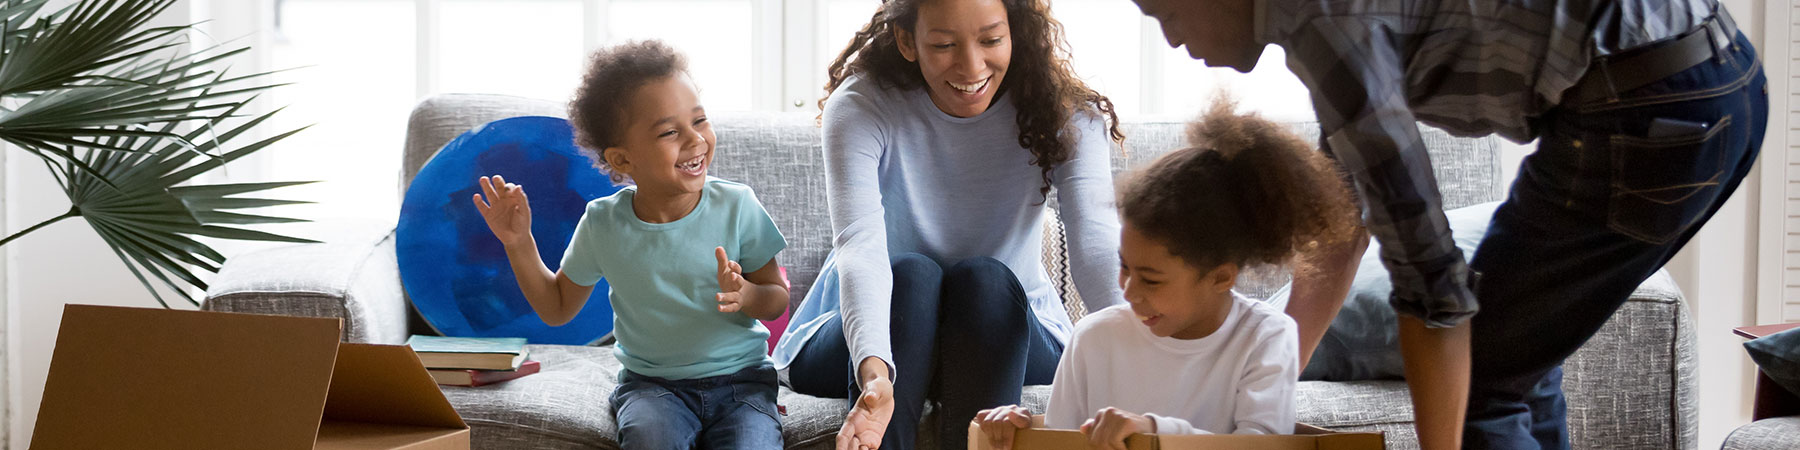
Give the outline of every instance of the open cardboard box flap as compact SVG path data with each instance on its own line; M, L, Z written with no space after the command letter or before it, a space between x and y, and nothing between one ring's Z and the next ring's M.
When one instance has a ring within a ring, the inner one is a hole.
M1339 433L1304 424L1297 424L1294 435L1166 435L1138 434L1126 438L1126 447L1131 450L1218 450L1231 449L1258 450L1385 450L1385 443L1382 433L1364 432ZM1087 439L1077 430L1045 429L1042 415L1035 415L1033 419L1033 428L1019 431L1014 438L1013 449L1054 450L1088 450ZM973 450L992 450L977 426L971 424L968 449Z
M409 449L468 448L468 429L435 386L414 354L405 347L338 343L339 321L330 319L135 308L68 305L64 313L32 441L32 448L57 449L314 449Z

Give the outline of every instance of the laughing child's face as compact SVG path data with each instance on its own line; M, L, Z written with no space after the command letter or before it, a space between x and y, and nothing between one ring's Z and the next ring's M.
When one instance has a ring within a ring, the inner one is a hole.
M1239 268L1234 264L1222 264L1211 268L1201 269L1170 253L1166 246L1140 233L1127 220L1122 226L1120 253L1121 262L1120 281L1127 301L1139 320L1156 336L1190 340L1203 338L1218 330L1231 309L1231 290Z
M704 185L706 174L714 155L716 138L691 79L683 73L650 82L637 89L631 97L620 146L606 149L605 154L611 167L629 176L642 191L652 191L663 194L698 193Z

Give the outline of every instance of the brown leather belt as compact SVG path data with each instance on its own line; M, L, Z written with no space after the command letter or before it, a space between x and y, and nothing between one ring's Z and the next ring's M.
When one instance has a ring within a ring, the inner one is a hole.
M1723 8L1717 8L1713 15L1699 26L1676 37L1595 59L1584 76L1564 93L1561 103L1565 105L1579 105L1601 100L1617 101L1618 93L1626 92L1675 75L1716 56L1724 58L1720 51L1734 44L1738 32L1735 23Z

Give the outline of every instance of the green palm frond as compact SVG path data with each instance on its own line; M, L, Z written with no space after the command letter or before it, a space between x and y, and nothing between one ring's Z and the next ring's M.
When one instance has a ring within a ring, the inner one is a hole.
M231 225L294 223L302 220L234 212L245 209L306 203L298 201L240 197L272 189L308 183L286 182L177 186L197 175L250 154L302 130L293 130L216 155L203 157L202 152L230 142L275 113L270 112L229 130L219 130L219 136L196 150L144 137L116 136L105 139L109 145L133 148L133 153L87 149L81 160L113 183L103 183L96 174L67 165L59 167L60 177L78 215L86 219L160 303L167 304L152 286L153 277L192 303L197 303L184 288L190 286L203 289L208 285L192 273L190 266L215 273L225 257L189 236L201 236L240 240L306 242L313 241L240 228ZM212 130L196 130L183 137L191 141Z
M265 191L307 182L272 182L182 186L197 176L258 151L305 129L295 129L240 146L234 143L279 111L248 117L239 114L260 92L277 86L255 82L269 73L227 77L223 61L248 49L216 46L187 53L184 37L191 26L145 28L149 20L166 9L175 0L88 0L47 14L43 9L46 0L0 0L0 99L8 100L0 110L0 140L42 159L72 204L69 212L0 240L1 245L63 218L83 217L160 304L169 306L155 286L162 285L197 305L187 288L206 288L194 269L216 272L226 257L195 238L288 242L312 241L248 229L240 226L300 222L304 220L250 213L245 210L307 202L254 197Z

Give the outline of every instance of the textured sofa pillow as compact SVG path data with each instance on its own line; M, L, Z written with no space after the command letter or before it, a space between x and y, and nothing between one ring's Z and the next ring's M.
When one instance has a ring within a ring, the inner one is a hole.
M1744 344L1753 361L1757 364L1761 371L1773 381L1796 395L1800 395L1800 328L1794 328L1749 341Z
M1088 313L1075 285L1072 271L1070 267L1065 227L1061 221L1059 213L1053 204L1047 204L1043 221L1042 259L1048 279L1059 295L1072 324L1077 322Z
M1399 379L1404 375L1398 343L1396 314L1388 303L1392 288L1388 272L1379 259L1379 243L1372 243L1360 263L1349 294L1342 308L1316 349L1308 365L1301 373L1301 380L1344 381L1358 380ZM1467 258L1472 258L1476 246L1484 235L1498 202L1491 202L1446 211L1454 239ZM1285 307L1292 287L1283 287L1268 301L1278 307Z
M582 345L598 341L612 330L612 313L604 280L595 284L589 301L569 324L553 327L540 320L524 297L512 273L504 246L495 238L471 200L481 190L476 181L478 176L499 175L529 189L533 237L550 270L556 270L588 202L614 193L619 189L574 145L573 130L567 119L536 116L502 119L471 129L444 146L412 179L405 193L395 231L397 262L407 298L435 332L455 337L524 337L534 344Z

